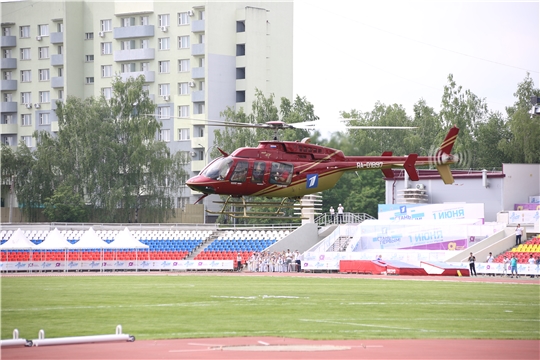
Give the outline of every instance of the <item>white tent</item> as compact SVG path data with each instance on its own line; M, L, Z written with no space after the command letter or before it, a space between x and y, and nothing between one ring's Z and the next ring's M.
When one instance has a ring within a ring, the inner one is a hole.
M50 249L63 249L65 250L73 248L73 245L67 240L65 236L64 237L56 227L55 229L49 232L49 233L42 243L35 245L35 249L47 250Z
M77 249L102 249L112 247L108 243L99 238L99 237L91 226L90 229L84 232L79 241L72 245L72 248Z
M4 244L0 245L0 250L25 250L32 250L36 245L29 240L24 233L19 227L12 235ZM6 251L6 261L9 261L9 253L10 252ZM30 256L33 253L30 251Z
M2 245L0 245L0 250L11 249L21 249L26 250L34 248L36 245L29 240L28 239L22 230L19 227L12 235L9 240L8 240Z
M122 249L132 248L133 249L149 249L149 246L144 244L138 240L135 239L127 227L123 231L118 233L113 242L109 244L111 248Z
M136 260L138 260L138 253L140 249L147 249L148 261L150 258L149 249L150 247L136 239L134 237L131 233L127 227L123 231L118 233L113 242L109 244L110 248L119 249L136 249Z

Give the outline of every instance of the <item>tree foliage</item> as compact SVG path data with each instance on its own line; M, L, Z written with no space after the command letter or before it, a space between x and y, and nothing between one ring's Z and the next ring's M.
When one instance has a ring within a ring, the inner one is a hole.
M57 111L59 131L56 135L46 132L36 133L37 147L34 153L24 146L20 146L15 156L18 160L17 175L17 198L24 204L29 204L28 209L46 206L45 212L50 219L56 221L74 221L87 215L92 219L105 222L139 222L140 210L144 209L145 221L162 221L171 215L175 197L186 176L184 167L189 160L182 153L172 154L164 142L158 140L157 135L163 125L153 116L156 106L143 89L144 78L130 79L124 82L117 77L113 82L113 96L108 102L102 97L97 99L92 97L84 99L68 97L65 103L57 102ZM70 205L61 208L59 199L70 199ZM80 201L87 207L88 213L79 211ZM68 207L74 214L68 215Z
M49 221L60 222L83 222L88 221L88 216L86 207L82 196L74 191L72 187L66 184L61 184L55 191L53 195L45 200L44 207L44 214Z

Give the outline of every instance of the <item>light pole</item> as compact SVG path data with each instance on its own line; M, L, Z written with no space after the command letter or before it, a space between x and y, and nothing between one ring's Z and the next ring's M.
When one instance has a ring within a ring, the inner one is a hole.
M12 223L12 212L14 195L15 179L16 175L12 175L11 177L10 196L9 215L9 223Z

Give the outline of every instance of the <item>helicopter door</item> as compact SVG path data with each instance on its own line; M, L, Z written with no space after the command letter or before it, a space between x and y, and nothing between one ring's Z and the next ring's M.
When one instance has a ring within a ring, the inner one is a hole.
M288 185L292 182L293 168L293 164L278 163L274 162L271 166L270 179L270 184L283 185Z
M261 161L255 161L254 163L251 180L252 183L262 184L264 182L263 180L266 168L266 163Z
M248 162L244 161L239 161L236 165L233 172L231 176L231 182L235 182L239 183L247 181L246 180L247 173L248 167Z

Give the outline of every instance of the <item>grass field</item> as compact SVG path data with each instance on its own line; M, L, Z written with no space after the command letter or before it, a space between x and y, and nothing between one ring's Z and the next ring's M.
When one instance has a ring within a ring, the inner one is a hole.
M47 338L53 337L112 334L119 323L123 326L123 332L144 339L256 336L276 336L313 339L404 339L427 338L540 339L539 285L434 281L419 281L348 278L217 276L195 275L191 276L151 276L11 277L1 278L1 339L11 338L13 329L18 328L21 338L36 339L40 329L44 329Z

